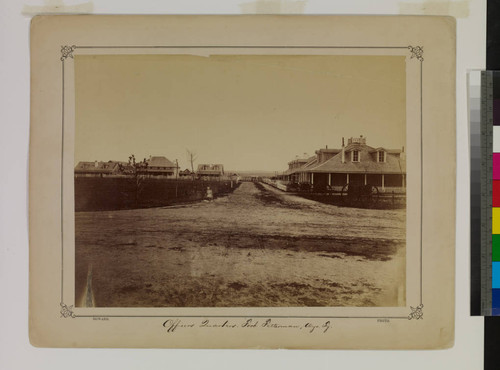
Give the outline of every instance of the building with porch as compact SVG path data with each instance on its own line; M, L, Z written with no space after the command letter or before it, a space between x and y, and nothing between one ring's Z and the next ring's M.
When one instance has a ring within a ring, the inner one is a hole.
M179 172L179 177L182 178L192 178L195 173L190 171L189 169L185 169L185 170Z
M374 148L367 145L365 137L361 136L357 138L349 138L346 146L342 138L342 147L338 149L320 149L316 151L316 155L301 166L296 168L290 168L282 175L284 180L300 184L305 183L311 185L315 191L325 191L329 189L340 189L346 184L375 185L382 191L393 190L404 190L406 186L406 155L403 149L388 149L381 147Z
M178 165L177 165L165 157L163 156L150 156L146 162L148 166L143 170L143 174L149 177L177 177L179 169Z
M224 168L222 164L199 164L196 172L199 178L206 179L215 179L220 178L225 175L224 174Z
M130 162L110 161L105 162L101 161L87 162L82 161L77 164L74 170L75 177L115 177L132 176L134 169ZM146 165L137 170L140 175L145 177L160 178L175 178L178 173L178 166L163 156L150 156L148 160L144 159Z
M279 179L286 180L292 183L299 183L303 182L300 176L300 169L304 166L311 160L316 156L310 157L309 158L305 152L303 158L296 157L296 158L288 163L289 168L282 174L277 176Z
M120 174L120 162L114 161L110 161L106 162L98 161L91 162L81 161L75 166L74 171L74 177L106 177L115 176Z

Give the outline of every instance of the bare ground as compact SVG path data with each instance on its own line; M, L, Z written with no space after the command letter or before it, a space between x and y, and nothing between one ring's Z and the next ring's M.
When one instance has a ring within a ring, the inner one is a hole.
M243 183L234 193L211 202L161 208L102 212L76 212L76 304L81 306L82 297L86 284L88 267L92 265L92 284L96 305L103 307L209 307L350 306L399 306L405 304L405 210L374 210L337 207L290 195L263 184Z

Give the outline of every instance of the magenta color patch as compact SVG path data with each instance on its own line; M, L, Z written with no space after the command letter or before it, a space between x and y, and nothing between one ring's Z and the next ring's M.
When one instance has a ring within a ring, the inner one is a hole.
M493 153L493 179L496 180L500 180L500 153Z

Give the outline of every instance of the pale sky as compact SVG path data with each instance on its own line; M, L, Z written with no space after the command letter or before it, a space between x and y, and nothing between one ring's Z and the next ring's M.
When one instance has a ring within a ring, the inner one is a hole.
M405 56L291 56L221 55L208 57L187 55L77 55L75 60L76 135L75 140L75 162L101 160L127 160L131 153L137 157L164 156L173 161L177 158L182 169L189 167L185 149L195 151L198 157L195 166L200 163L222 163L226 169L282 171L287 168L287 162L304 153L311 155L319 148L340 148L342 138L365 136L369 146L396 149L406 145Z

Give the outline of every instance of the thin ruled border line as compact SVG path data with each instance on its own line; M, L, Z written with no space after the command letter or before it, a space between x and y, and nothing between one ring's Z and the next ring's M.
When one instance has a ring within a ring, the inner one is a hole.
M61 264L61 302L64 302L64 226L63 228L64 213L63 178L64 156L64 128L65 124L64 120L65 114L65 82L64 59L61 61L62 65L62 117L61 122L62 126L61 131L62 138L61 149L61 208Z
M86 318L102 317L121 318L279 318L316 319L363 319L404 319L408 320L408 316L383 316L379 317L367 316L300 316L278 315L251 315L247 316L237 315L144 315L140 316L134 315L75 315L75 317Z
M191 49L288 49L402 49L409 50L410 46L272 46L268 45L262 46L253 45L245 46L232 46L222 45L200 46L188 46L184 45L170 46L165 45L137 46L133 45L123 46L95 46L83 45L81 46L73 46L73 50L80 49ZM397 316L393 317L381 316L282 316L278 315L268 316L232 316L228 315L214 316L209 315L201 316L179 315L172 316L158 315L77 315L73 314L72 317L135 317L139 318L154 317L174 317L207 318L205 317L258 318L264 317L273 318L337 318L370 319L409 319L410 316ZM422 264L423 258L423 236L422 232L423 210L423 116L423 96L422 87L423 83L422 66L423 60L417 57L420 62L420 113L421 149L420 153L421 165L421 185L420 208L421 206L420 223L420 304L422 307L423 287L422 289L423 277L423 268ZM63 174L64 152L64 79L64 59L62 59L62 136L61 159L61 268L61 305L63 305L64 254L63 225Z
M420 61L420 131L421 135L420 140L421 148L420 152L421 176L420 202L421 206L420 219L420 305L422 305L423 297L423 191L424 193L423 184L423 178L424 174L423 167L423 107L423 61Z
M269 46L271 45L263 46L252 45L244 46L231 46L223 45L201 46L188 46L184 45L174 46L160 45L162 46L75 46L75 49L173 49L177 48L182 49L187 49L191 48L196 49L206 49L210 48L215 49L231 49L229 48L248 49L256 48L263 49L361 49L365 48L372 49L408 49L408 46Z

